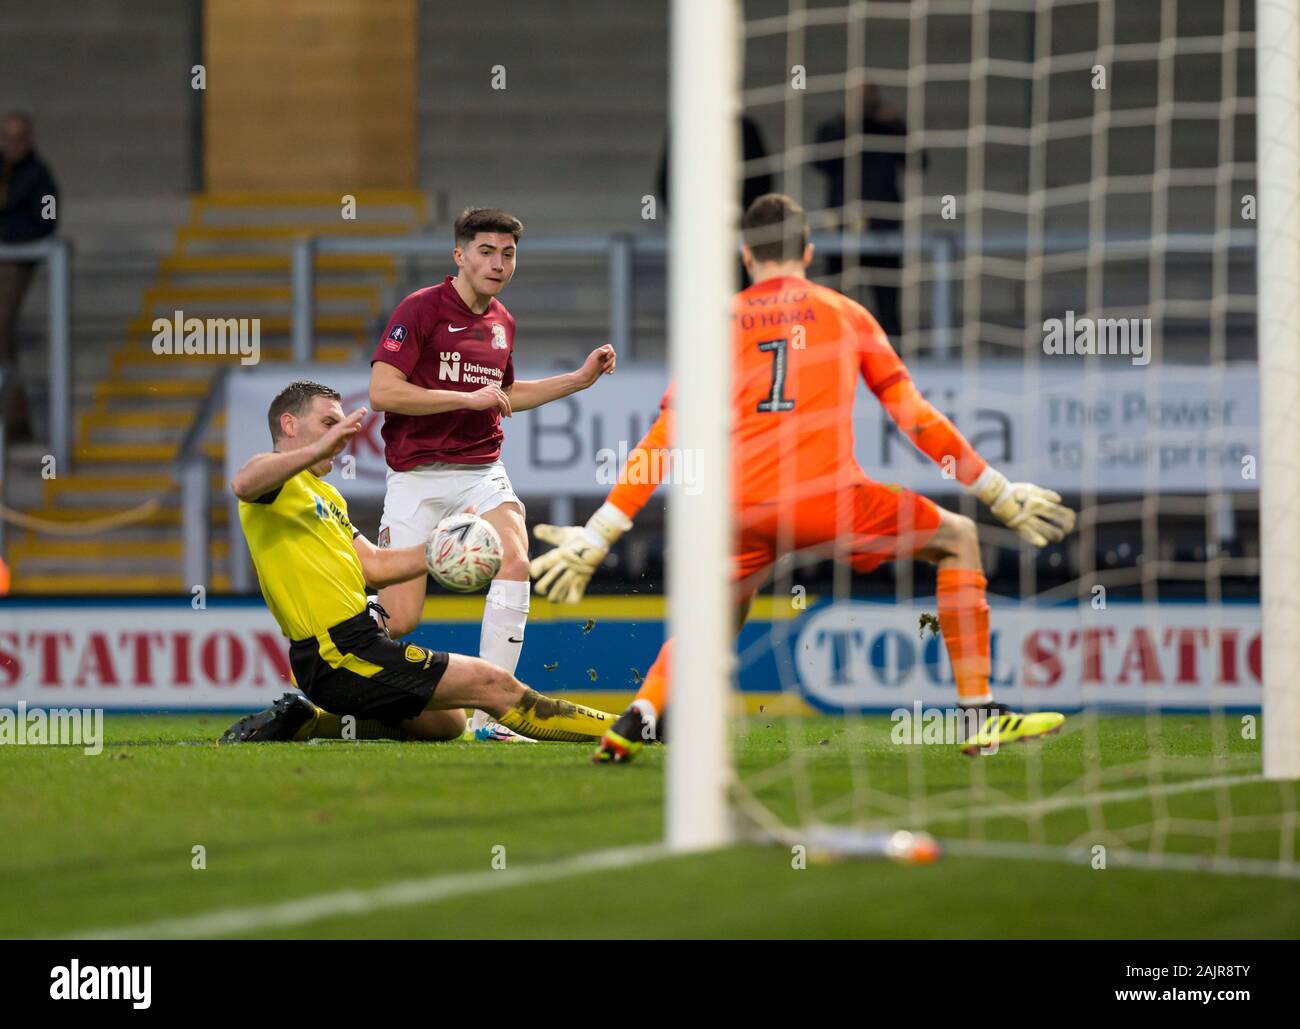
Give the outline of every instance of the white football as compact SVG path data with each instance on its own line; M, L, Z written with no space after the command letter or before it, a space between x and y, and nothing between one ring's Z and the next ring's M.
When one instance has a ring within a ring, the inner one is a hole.
M444 518L436 527L425 546L426 565L431 576L442 586L457 592L472 592L484 588L497 573L502 563L503 549L499 535L490 523L475 514L461 513Z

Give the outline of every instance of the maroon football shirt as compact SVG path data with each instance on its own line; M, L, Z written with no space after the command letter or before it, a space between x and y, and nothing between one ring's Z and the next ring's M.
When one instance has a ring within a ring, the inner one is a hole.
M490 384L507 390L515 380L512 360L515 320L495 297L484 314L475 314L467 307L448 277L441 283L411 293L397 306L370 362L382 361L399 369L411 383L421 387L470 393ZM459 410L423 415L386 414L382 429L387 465L401 472L432 462L484 464L498 460L503 436L500 413L494 408L486 411Z

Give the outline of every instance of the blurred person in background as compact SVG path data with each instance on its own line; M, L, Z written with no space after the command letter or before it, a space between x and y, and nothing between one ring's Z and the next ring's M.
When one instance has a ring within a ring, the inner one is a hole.
M58 189L49 169L34 149L32 119L27 113L15 111L6 115L0 128L0 244L16 244L34 241L49 235L55 230L54 207ZM27 399L18 375L17 321L22 302L35 270L35 261L0 260L0 390L5 428L10 438L17 441L30 440L32 431Z
M739 118L740 140L740 158L742 162L742 170L754 162L762 162L769 156L762 133L757 123L747 115L743 114ZM757 197L772 193L776 187L774 175L767 170L746 175L742 184L740 212L745 212ZM669 176L669 145L666 139L656 177L655 191L666 213L668 208ZM735 266L736 288L741 288L746 280L744 266L738 259Z
M752 118L742 114L739 120L740 138L740 156L745 165L763 160L769 156L760 128ZM748 175L743 182L741 199L741 212L745 211L756 198L772 192L776 186L771 172L764 171ZM668 189L669 145L665 142L656 176L656 194L666 211L669 201Z
M905 158L903 151L874 150L864 147L858 156L860 179L854 197L870 207L874 204L902 204L902 193L899 181ZM906 124L899 110L883 98L877 85L869 81L863 85L861 101L862 118L860 127L854 131L866 136L907 136ZM826 207L830 209L842 209L846 201L846 161L842 152L815 160L814 165L827 181ZM872 310L886 335L898 336L901 331L897 285L875 282L872 287L875 301ZM819 145L841 143L851 134L846 131L846 115L839 115L819 124L814 141ZM855 262L868 268L901 269L901 259L898 253L865 255ZM868 214L867 229L869 233L897 233L902 224L897 218ZM844 258L833 254L828 261L828 274L839 275L845 266ZM853 229L855 220L850 212L840 212L840 226ZM848 264L854 267L855 259L850 256Z

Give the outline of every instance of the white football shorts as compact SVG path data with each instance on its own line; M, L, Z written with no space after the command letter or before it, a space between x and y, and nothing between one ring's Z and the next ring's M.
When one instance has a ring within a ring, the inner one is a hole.
M476 465L436 462L403 472L387 470L386 491L378 541L380 547L399 547L422 546L442 519L473 506L480 516L503 504L512 502L523 506L513 489L503 464L498 460L490 464Z

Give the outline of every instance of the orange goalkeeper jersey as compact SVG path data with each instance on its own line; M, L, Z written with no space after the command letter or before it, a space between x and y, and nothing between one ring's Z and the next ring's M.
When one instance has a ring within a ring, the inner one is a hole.
M733 503L739 506L793 502L835 491L865 478L854 457L853 408L858 379L862 379L906 435L936 462L951 463L952 476L965 484L974 481L986 464L949 421L922 397L880 326L865 308L840 293L797 276L764 279L732 298L733 381L732 385ZM647 502L656 485L641 475L627 476L626 468L607 499L631 517ZM674 434L670 386L661 403L661 415L636 449L649 452L669 448Z

